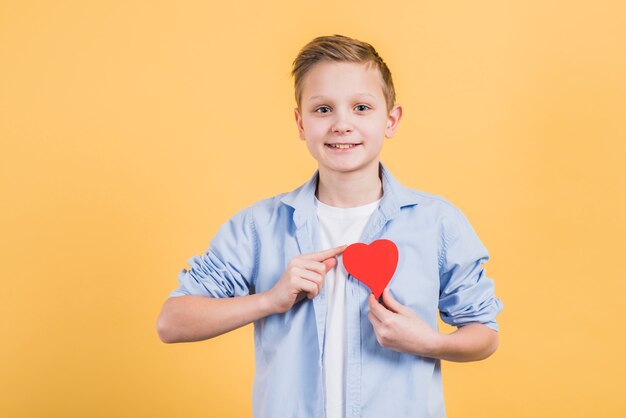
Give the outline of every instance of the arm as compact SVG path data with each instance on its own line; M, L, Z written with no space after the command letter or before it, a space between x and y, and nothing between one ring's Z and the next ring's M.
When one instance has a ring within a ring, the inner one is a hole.
M164 304L157 321L157 331L161 340L166 343L199 341L209 339L235 329L272 314L285 312L305 297L314 298L320 291L326 272L336 265L336 256L342 253L346 246L342 246L320 252L301 255L293 258L276 284L272 289L257 294L227 298L215 298L200 296L178 296L169 298Z
M439 333L439 340L434 353L435 357L450 361L461 362L465 362L482 360L488 357L495 352L498 346L499 342L498 332L483 324L478 323L474 323L460 327L455 331L449 334L445 334Z
M209 339L248 324L256 320L274 313L265 293L229 298L213 298L201 296L178 296L167 299L157 320L157 331L161 340L166 343L200 341Z
M380 304L371 294L369 298L370 313L369 318L373 326L378 342L384 347L400 352L451 361L464 362L482 360L494 353L498 345L498 335L496 331L480 323L468 324L459 328L451 334L440 333L432 328L412 311L395 300L388 289L384 289L383 296L384 305Z

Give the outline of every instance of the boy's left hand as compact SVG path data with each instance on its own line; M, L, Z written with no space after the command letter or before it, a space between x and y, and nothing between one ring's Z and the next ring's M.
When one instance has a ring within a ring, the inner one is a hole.
M368 301L370 309L369 319L373 326L377 340L381 346L395 351L429 357L436 357L437 347L439 343L441 334L432 328L412 311L394 299L389 290L385 289L382 295L384 305L378 302L372 293Z

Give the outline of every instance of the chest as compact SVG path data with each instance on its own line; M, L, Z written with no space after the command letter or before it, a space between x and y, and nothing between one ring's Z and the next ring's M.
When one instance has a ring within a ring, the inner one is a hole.
M260 257L255 285L257 292L271 289L279 278L287 265L292 258L303 253L320 251L327 248L357 241L367 243L383 238L393 241L398 248L398 263L395 273L388 286L399 302L410 307L416 312L431 317L437 308L439 295L439 257L442 245L438 224L418 216L399 216L384 222L374 214L360 224L346 227L351 233L342 235L342 230L336 224L321 222L316 217L298 227L290 223L275 226L269 225L259 231L261 238ZM365 302L369 293L364 285L349 276L348 287L358 287L356 294L360 303Z

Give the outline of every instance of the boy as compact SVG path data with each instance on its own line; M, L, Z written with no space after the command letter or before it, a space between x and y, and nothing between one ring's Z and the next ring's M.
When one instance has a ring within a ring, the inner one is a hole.
M379 160L384 137L393 137L403 112L396 103L390 71L371 45L340 35L316 38L301 50L293 66L297 107L294 112L299 134L318 163L318 170L306 184L291 192L261 201L237 214L218 231L205 255L189 259L190 270L179 273L179 288L169 295L158 320L158 332L164 343L204 340L254 322L256 372L253 390L254 417L445 417L439 360L472 361L488 358L498 345L496 316L503 306L493 293L493 281L486 277L482 265L489 255L463 214L445 199L401 186ZM358 241L368 243L381 238L392 240L399 249L399 261L394 275L379 303L366 286L347 273L340 258L347 244ZM449 335L437 332L437 311L445 322L460 328Z

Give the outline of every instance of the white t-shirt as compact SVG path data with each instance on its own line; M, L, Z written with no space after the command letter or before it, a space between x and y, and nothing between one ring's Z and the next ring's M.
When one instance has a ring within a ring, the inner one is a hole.
M327 301L326 331L323 356L327 418L345 418L345 369L347 348L346 344L347 338L345 308L345 285L348 274L343 264L341 255L339 256L337 265L326 274L324 284ZM329 206L316 199L318 221L319 219L321 244L323 249L333 248L341 245L359 242L369 218L379 205L380 200L362 206L349 208L340 208Z

